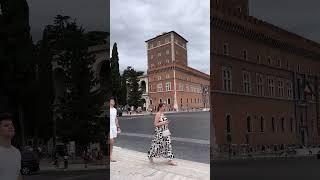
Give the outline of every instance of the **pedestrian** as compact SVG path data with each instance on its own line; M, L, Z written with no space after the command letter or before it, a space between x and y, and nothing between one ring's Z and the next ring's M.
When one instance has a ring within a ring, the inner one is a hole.
M152 141L151 146L148 152L148 157L151 164L154 164L153 158L157 158L161 156L167 159L168 159L168 164L171 165L175 166L178 164L174 162L173 163L174 156L172 151L171 138L171 134L168 127L169 123L169 120L164 116L165 104L163 103L159 103L157 111L158 111L155 116L154 122L155 132L154 138Z
M21 167L21 154L19 150L13 146L12 146L11 142L15 134L15 131L13 123L13 118L11 114L7 113L1 113L0 116L0 175L1 179L6 180L22 180L22 177L20 173Z
M58 153L55 152L54 157L54 164L56 168L59 168L59 160Z
M88 167L89 157L88 149L86 147L85 149L82 156L83 156L84 163L84 167L87 168Z
M68 154L65 154L64 157L64 169L67 169L68 167L69 162L68 161L68 157L69 159Z
M109 154L110 162L115 162L117 161L112 158L113 146L115 142L115 138L117 137L117 134L121 132L117 115L117 110L118 109L114 108L115 104L115 102L114 98L110 98L110 129L109 138L110 150Z

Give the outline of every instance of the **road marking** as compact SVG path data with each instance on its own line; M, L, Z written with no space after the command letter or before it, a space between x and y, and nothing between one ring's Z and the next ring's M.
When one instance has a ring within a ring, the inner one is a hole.
M188 138L172 137L172 140L175 141L181 142L192 143L207 145L210 145L210 141L208 140L204 140ZM139 137L152 139L153 137L153 135L146 134L134 133L122 133L118 135L123 136Z

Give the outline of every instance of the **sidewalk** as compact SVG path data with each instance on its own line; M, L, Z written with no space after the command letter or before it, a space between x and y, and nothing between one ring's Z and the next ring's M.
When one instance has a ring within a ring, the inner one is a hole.
M166 164L168 162L164 159L160 158L159 159L155 158L154 160L156 164L152 166L149 162L147 158L147 154L130 150L125 149L118 147L114 147L113 158L118 161L110 164L110 175L111 179L116 180L137 180L135 179L144 180L210 180L210 165L206 164L189 161L179 159L175 159L179 166L170 166Z
M103 163L89 163L86 169L85 166L83 163L69 163L68 167L69 168L65 170L68 171L82 171L99 170L107 169L110 168ZM57 168L48 161L41 161L40 164L40 172L57 171L64 171L63 167L64 167L63 161L60 161L59 163L59 167Z
M281 160L295 159L299 159L303 160L308 159L317 159L317 153L319 152L320 148L301 148L299 149L294 149L296 150L296 154L288 154L284 153L282 154L278 152L276 153L268 153L254 154L250 157L247 155L242 155L232 156L230 157L226 154L218 156L213 157L213 162L220 162L234 160L278 160L283 159Z

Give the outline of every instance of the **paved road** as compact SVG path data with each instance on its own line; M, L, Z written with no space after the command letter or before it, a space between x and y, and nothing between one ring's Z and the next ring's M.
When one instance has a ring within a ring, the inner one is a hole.
M72 172L68 171L64 172L62 171L58 172L54 171L36 174L35 175L25 176L22 178L25 180L108 180L109 178L109 173L105 170L97 170L95 171L74 171Z
M182 159L205 163L210 163L209 156L210 113L208 112L190 112L188 113L183 113L167 114L168 119L172 120L170 126L170 130L172 133L173 143L172 141L174 153L177 158ZM122 129L122 134L116 140L116 145L121 147L142 152L147 152L149 148L154 132L153 124L154 116L150 115L145 116L127 117L121 117L119 122Z
M211 167L211 175L212 179L217 180L238 180L242 179L249 180L320 180L320 170L319 172L320 165L320 160L292 160L268 160L246 161L239 161L219 163L213 163Z

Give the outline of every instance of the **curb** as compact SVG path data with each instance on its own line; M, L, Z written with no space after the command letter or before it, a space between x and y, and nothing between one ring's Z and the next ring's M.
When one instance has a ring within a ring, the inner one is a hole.
M103 172L107 172L110 168L101 169L103 168L99 169L76 169L72 170L68 169L70 170L59 169L45 170L41 170L35 173L33 174L35 175L40 174L44 175L42 174L49 174L54 172L55 173L61 173L76 172L101 172L99 171Z
M249 157L251 158L246 157L242 158L220 159L214 159L210 162L214 163L217 162L217 163L224 162L232 162L239 161L237 162L251 161L268 160L309 160L313 159L315 160L318 158L314 155L308 155L304 156L295 156L281 157L277 156L271 157Z

